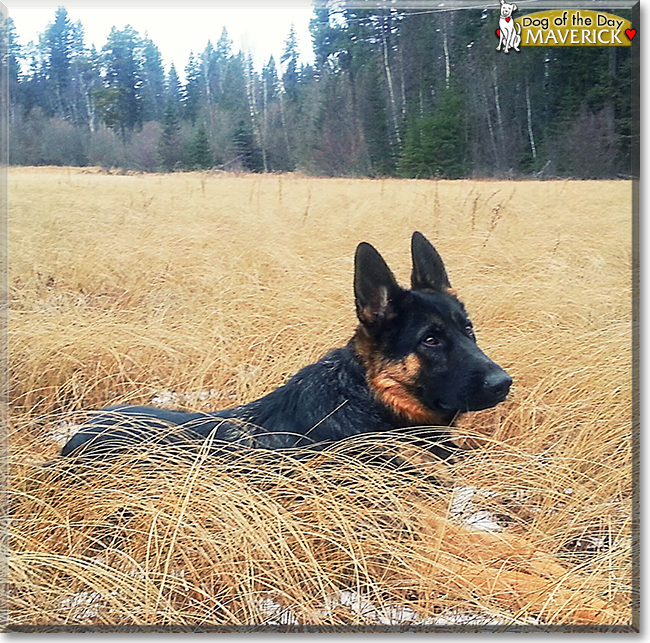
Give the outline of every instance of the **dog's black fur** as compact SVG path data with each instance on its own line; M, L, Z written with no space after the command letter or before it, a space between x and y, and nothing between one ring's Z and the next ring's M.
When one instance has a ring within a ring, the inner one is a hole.
M195 413L136 406L114 406L99 411L63 448L62 455L97 455L128 450L132 445L146 441L193 444L208 437L221 443L275 449L322 445L363 433L378 433L411 427L450 426L460 413L492 407L505 399L512 383L510 376L479 349L466 310L452 290L441 257L421 233L415 232L412 238L412 261L411 290L402 289L378 252L366 242L358 245L355 258L354 292L359 326L349 343L299 371L287 383L262 398L245 405L212 413ZM442 446L437 454L444 457L449 452Z

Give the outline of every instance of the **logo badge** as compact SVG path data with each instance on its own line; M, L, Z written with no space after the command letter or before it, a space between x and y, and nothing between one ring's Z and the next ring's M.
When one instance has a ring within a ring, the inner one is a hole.
M499 27L496 32L499 39L498 51L502 49L506 54L511 47L519 52L519 46L527 47L532 46L612 46L621 47L630 46L637 32L632 26L630 21L615 15L599 11L580 9L543 11L529 14L509 20L516 7L501 0Z

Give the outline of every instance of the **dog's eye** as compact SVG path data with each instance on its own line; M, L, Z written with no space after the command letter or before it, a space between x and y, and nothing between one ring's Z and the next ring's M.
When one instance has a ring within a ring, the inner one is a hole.
M440 343L439 339L432 335L427 335L422 341L423 344L427 346L436 346L440 344Z
M474 330L473 329L473 324L468 319L465 326L465 330L469 337L474 338L475 338Z

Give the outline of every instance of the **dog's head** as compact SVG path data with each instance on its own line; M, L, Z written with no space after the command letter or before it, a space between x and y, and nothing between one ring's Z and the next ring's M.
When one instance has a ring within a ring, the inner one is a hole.
M478 348L472 325L463 305L452 290L443 262L436 250L422 234L415 232L412 238L412 254L413 266L410 290L401 288L380 254L368 243L360 243L356 251L354 286L356 307L360 325L355 336L356 349L366 368L368 381L376 396L407 424L449 424L458 413L479 410L495 406L507 397L512 381L509 375Z
M500 16L503 18L507 18L511 16L513 12L517 10L517 5L514 3L510 3L503 1L505 0L500 0Z

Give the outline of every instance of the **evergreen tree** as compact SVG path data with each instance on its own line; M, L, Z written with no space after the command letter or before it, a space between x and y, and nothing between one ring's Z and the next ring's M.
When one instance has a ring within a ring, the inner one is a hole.
M74 38L74 28L65 8L59 7L56 11L54 21L47 26L42 38L45 67L45 76L47 80L50 110L54 115L65 118L71 116L70 96L72 53Z
M140 74L141 82L138 91L141 104L141 117L143 121L160 120L163 113L165 86L165 76L160 52L158 47L146 36L139 45L139 54L141 58L141 70Z
M218 80L214 79L217 73L214 50L210 39L200 57L200 67L202 95L201 102L206 105L213 105L216 101L216 96L214 95L215 85L219 85Z
M21 101L21 62L23 58L22 49L18 41L14 22L11 17L6 17L0 14L0 43L2 50L0 53L6 60L6 68L8 79L9 101L9 119L13 120L16 107Z
M203 94L202 101L204 105L217 105L222 103L224 99L227 99L225 86L229 65L232 58L232 42L228 35L227 29L224 27L215 48L209 40L201 56L200 61Z
M167 78L165 97L167 101L170 101L177 106L180 106L182 98L182 93L180 81L174 64L172 61Z
M202 122L197 129L196 133L190 144L188 157L190 162L188 164L191 169L207 169L212 167L212 154L205 126Z
M267 104L276 98L278 91L279 81L275 61L273 56L271 56L268 63L263 67L262 74L263 94L264 100Z
M365 98L362 115L364 136L370 164L370 170L373 175L388 176L395 174L395 156L389 141L389 125L386 102L382 89L382 74L377 64L369 64L364 78Z
M200 60L190 51L189 59L185 69L186 82L183 88L182 96L183 114L184 117L194 123L196 120L202 100L203 90L203 79Z
M104 69L104 79L105 89L100 92L96 93L102 104L102 117L109 127L119 128L124 138L127 130L131 130L142 123L143 118L140 91L142 83L142 69L139 54L140 37L134 29L128 25L121 31L113 27L102 50L102 65Z
M309 29L312 38L313 48L317 68L321 71L330 66L331 62L330 56L339 50L339 43L345 39L344 28L340 25L336 26L332 19L335 8L326 5L324 6L316 6L314 9L314 16L310 21Z
M441 97L436 112L417 119L409 129L405 146L399 162L400 175L407 177L424 178L438 177L454 179L462 177L466 172L462 116L464 111L462 101L458 93L451 89L445 91Z
M292 23L289 34L285 42L285 47L280 60L285 67L282 79L284 89L288 96L294 97L300 78L298 67L298 58L299 60L297 36L294 25Z
M229 60L233 57L232 48L232 41L229 36L226 27L223 27L222 32L215 48L208 75L213 98L215 104L219 104L223 100L224 86Z
M23 48L24 60L27 66L28 71L22 78L20 95L24 113L29 114L33 108L38 107L43 111L49 111L49 103L44 49L42 46L42 38L38 46L31 42Z
M183 157L183 152L180 137L180 120L176 106L171 101L166 104L162 125L163 126L158 146L158 151L162 167L167 171L172 171L178 166Z
M232 48L233 44L232 40L229 36L225 25L222 29L222 32L216 46L215 51L216 60L220 61L224 61L232 56Z
M225 65L221 96L220 95L219 107L223 109L231 112L234 121L240 118L249 119L250 115L247 93L247 87L244 55L241 52L236 55L229 58Z
M261 151L255 144L252 128L242 119L239 122L235 130L233 138L238 157L243 167L247 170L253 172L263 172L263 161Z

